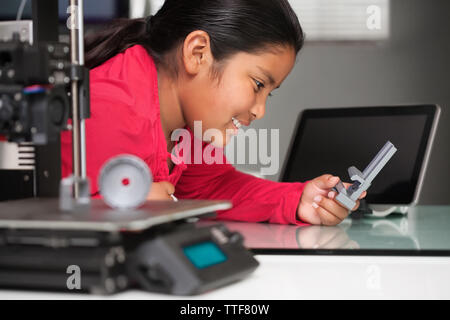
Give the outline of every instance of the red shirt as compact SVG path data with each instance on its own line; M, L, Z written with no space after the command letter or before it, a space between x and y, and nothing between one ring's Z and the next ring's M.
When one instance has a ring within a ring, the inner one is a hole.
M170 174L166 159L170 156L161 123L158 93L157 71L153 60L142 46L136 45L117 55L90 71L90 81L91 117L85 121L86 133L87 174L91 181L91 192L98 193L97 181L99 172L103 164L112 157L121 154L132 154L144 160L150 168L155 182L170 181L175 187L175 196L180 199L230 200L234 208L217 212L219 219L258 222L267 221L272 223L304 225L296 218L297 208L305 183L281 183L259 178L237 171L226 159L222 148L215 148L213 152L219 152L224 159L223 164L185 164L188 155L182 155L181 164L176 164ZM68 176L72 171L71 132L66 131L61 134L62 162L62 177ZM202 142L203 149L209 144ZM194 147L193 140L190 146Z

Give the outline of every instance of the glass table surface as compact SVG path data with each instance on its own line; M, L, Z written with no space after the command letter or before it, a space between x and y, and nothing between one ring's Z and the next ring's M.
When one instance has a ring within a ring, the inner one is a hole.
M331 254L354 255L408 255L450 256L450 206L417 206L409 208L407 214L392 214L383 218L364 216L356 219L350 216L337 226L305 226L283 225L264 223L253 223L222 221L230 230L240 232L244 237L244 245L258 254ZM208 221L203 223L213 223Z

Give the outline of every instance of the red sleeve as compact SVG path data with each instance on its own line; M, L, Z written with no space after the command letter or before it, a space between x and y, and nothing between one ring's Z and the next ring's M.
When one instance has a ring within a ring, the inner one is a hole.
M181 199L195 199L228 200L232 202L233 209L218 211L218 218L230 220L253 222L261 222L266 221L271 223L303 225L307 224L297 219L297 209L302 192L306 183L281 183L259 178L240 172L227 162L222 149L216 148L215 152L219 152L224 159L223 164L208 164L204 163L198 164L188 164L175 188L177 197ZM203 143L203 149L207 144Z

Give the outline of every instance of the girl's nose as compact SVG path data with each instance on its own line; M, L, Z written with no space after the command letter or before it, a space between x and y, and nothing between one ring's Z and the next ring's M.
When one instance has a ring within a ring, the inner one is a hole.
M266 104L265 106L265 101L258 101L250 110L255 119L259 119L258 120L263 118L265 114L265 110Z

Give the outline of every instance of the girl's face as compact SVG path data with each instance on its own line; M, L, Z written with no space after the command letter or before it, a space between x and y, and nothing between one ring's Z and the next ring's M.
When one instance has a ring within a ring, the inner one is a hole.
M257 54L239 53L234 55L223 64L220 77L215 79L211 77L212 58L207 56L208 52L202 56L198 55L190 60L185 58L184 65L188 71L192 71L183 79L184 83L179 86L179 95L182 111L187 124L194 132L194 121L201 121L202 127L202 137L204 132L209 129L217 129L216 134L211 140L216 147L224 147L237 131L235 118L243 127L249 125L254 119L260 119L264 116L267 99L272 91L280 86L294 66L296 57L295 52L292 48L279 46ZM189 65L189 63L197 64L195 66ZM200 59L204 59L203 66Z

